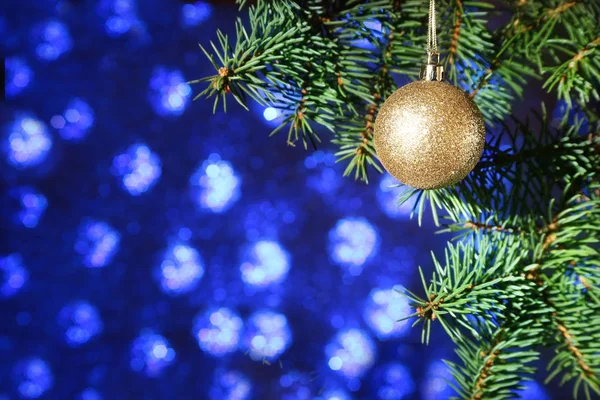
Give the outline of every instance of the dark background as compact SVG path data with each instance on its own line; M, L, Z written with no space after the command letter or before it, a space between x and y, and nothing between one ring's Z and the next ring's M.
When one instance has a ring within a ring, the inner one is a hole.
M272 111L254 105L250 113L232 105L228 114L212 114L212 102L191 100L201 88L184 82L215 73L196 45L214 39L217 27L231 33L237 7L230 2L197 2L114 0L80 1L4 0L0 20L1 49L5 59L5 99L0 110L2 163L0 273L0 399L32 398L93 400L102 399L447 399L452 391L443 379L450 378L440 359L453 357L452 346L439 326L435 326L429 348L420 344L420 328L388 324L407 309L403 298L391 295L393 285L405 285L420 294L418 264L430 275L430 250L441 250L447 237L435 235L430 220L421 228L393 203L398 193L389 177L372 176L369 186L341 176L344 166L335 164L331 145L325 144L317 153L287 146L282 136L269 139ZM238 315L223 330L233 334L200 346L194 334L210 327L209 314L226 315L221 306ZM265 359L251 351L259 335L276 339L286 350ZM532 381L524 397L531 399L569 398L569 391L547 390ZM334 359L340 346L347 347L343 367ZM258 273L242 274L243 265L255 265ZM167 280L169 272L172 265L179 273ZM262 318L261 333L253 323ZM527 103L539 103L532 94Z

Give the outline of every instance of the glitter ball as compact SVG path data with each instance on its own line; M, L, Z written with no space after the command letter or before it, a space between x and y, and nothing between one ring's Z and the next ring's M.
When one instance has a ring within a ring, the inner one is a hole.
M374 129L374 143L378 157L387 171L403 183L416 188L431 189L449 186L459 182L474 168L481 156L485 145L485 127L482 115L475 104L462 90L447 83L435 81L416 81L400 88L386 100L377 117Z

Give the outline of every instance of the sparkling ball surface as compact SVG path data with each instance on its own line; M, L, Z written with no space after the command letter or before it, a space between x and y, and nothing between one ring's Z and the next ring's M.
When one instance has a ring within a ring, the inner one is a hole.
M473 101L460 89L445 82L420 80L411 83L400 88L385 101L377 117L374 129L374 143L377 154L385 169L404 184L421 189L434 189L452 185L460 181L475 167L483 152L485 141L485 127L482 115Z

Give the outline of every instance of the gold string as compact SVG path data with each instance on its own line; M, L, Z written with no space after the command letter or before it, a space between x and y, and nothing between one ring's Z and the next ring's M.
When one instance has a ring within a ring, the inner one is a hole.
M428 32L427 53L437 53L437 38L436 25L435 4L435 0L430 0L429 11L429 21Z

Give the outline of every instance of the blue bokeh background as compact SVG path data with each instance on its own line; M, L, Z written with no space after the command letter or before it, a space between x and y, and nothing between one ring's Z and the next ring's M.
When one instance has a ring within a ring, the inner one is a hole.
M254 105L249 113L234 105L228 113L212 114L212 102L191 102L198 89L184 82L215 73L196 45L214 38L216 28L230 29L237 12L235 6L169 1L114 0L74 1L9 0L3 3L0 27L6 72L5 100L0 111L2 237L0 251L0 399L35 398L92 400L111 399L447 399L452 391L443 379L450 378L440 358L453 358L451 344L438 326L428 348L420 344L420 330L395 321L410 311L406 301L392 290L398 284L419 291L418 264L430 271L430 250L440 250L448 237L433 235L434 228L426 218L422 228L408 218L410 206L399 208L395 203L398 193L390 176L373 176L369 186L342 177L343 166L335 164L334 149L326 144L316 152L286 146L284 137L267 138L278 112ZM527 399L551 398L536 382L528 385Z

